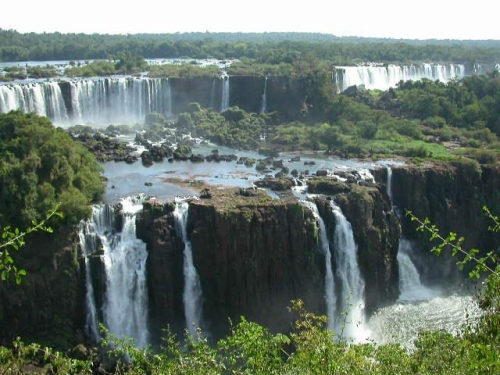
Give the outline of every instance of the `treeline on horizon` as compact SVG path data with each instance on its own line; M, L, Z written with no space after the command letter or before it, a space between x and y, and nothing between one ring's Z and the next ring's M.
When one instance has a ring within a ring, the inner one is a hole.
M329 34L285 32L259 33L220 33L204 32L161 34L104 34L20 33L14 30L0 29L0 61L7 62L63 60L108 59L125 51L147 58L214 58L218 59L249 58L258 62L276 64L293 61L299 57L310 56L328 61L338 65L372 61L384 63L438 62L459 63L492 63L500 61L500 41L492 40L417 40L350 37L338 37Z

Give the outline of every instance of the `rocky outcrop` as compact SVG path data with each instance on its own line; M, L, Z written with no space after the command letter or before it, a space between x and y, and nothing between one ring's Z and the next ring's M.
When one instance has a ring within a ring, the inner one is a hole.
M388 201L380 191L378 186L360 186L356 184L344 184L344 188L340 188L340 183L336 182L330 187L325 183L314 185L327 187L328 191L334 190L339 192L330 197L341 209L346 218L351 224L353 230L354 238L358 248L358 263L365 282L365 311L369 317L377 309L395 301L399 295L399 272L397 264L397 252L401 231L398 218L391 209ZM334 233L336 222L327 199L320 198L316 200L321 215L324 219L328 233ZM332 244L333 238L329 238Z
M256 195L242 196L236 188L215 192L210 199L194 200L190 203L188 221L188 233L192 246L194 263L199 275L203 291L203 307L204 327L215 338L227 333L230 318L235 322L243 315L276 331L286 331L290 329L291 315L286 312L292 299L303 299L310 311L323 312L324 271L319 251L316 224L311 213L296 201L271 200L261 191ZM148 268L150 291L150 312L153 325L177 324L184 328L182 294L183 290L182 269L182 253L184 246L173 222L171 204L166 206L146 207L137 222L137 232L139 237L146 241L149 251Z
M325 259L319 250L318 226L311 212L291 195L284 199L272 200L259 190L243 196L238 189L214 190L211 198L190 201L187 231L192 247L194 264L199 275L203 292L203 308L204 326L215 338L227 333L229 319L236 321L242 315L275 331L289 331L292 318L286 311L292 299L302 299L309 310L325 315L324 292ZM398 219L376 187L363 187L353 184L345 187L334 197L353 227L359 250L360 267L366 281L366 310L370 313L377 308L395 300L399 294L396 256L400 230ZM150 310L154 327L174 322L184 328L182 300L182 242L175 228L171 205L146 207L137 222L137 235L148 244L149 258ZM324 198L317 202L330 234L334 232L335 222Z
M137 215L136 223L137 227L137 237L143 240L147 243L148 254L147 265L149 300L150 330L154 341L158 340L162 333L161 331L169 326L175 333L181 333L185 327L183 306L182 291L184 287L183 271L183 249L182 236L177 231L172 213L175 207L173 203L159 204L154 201L145 202L143 211Z

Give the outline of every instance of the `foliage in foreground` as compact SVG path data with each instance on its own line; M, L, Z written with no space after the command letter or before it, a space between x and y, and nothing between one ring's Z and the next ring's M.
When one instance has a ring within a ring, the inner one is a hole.
M187 332L183 341L167 331L163 347L158 352L148 348L135 348L130 340L120 340L105 333L100 347L108 354L104 356L92 351L85 360L75 354L75 350L64 353L53 351L49 348L41 348L38 344L25 345L19 340L14 341L12 348L0 348L0 373L21 374L36 370L37 373L76 374L108 373L125 374L306 374L497 374L500 370L500 344L498 302L487 308L483 317L476 323L464 327L461 333L455 336L444 331L422 332L415 342L415 348L410 351L398 344L377 345L372 343L351 345L325 328L326 317L315 315L306 311L301 301L292 301L292 312L298 315L290 335L273 334L265 328L242 317L239 323L233 326L230 335L212 346L200 331L198 337L192 338ZM488 288L494 288L498 295L500 267L488 277Z

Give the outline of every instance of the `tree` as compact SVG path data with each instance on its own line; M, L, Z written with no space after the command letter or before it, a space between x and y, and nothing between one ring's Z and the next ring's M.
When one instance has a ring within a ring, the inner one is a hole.
M8 226L22 228L32 225L33 221L40 222L51 209L59 202L64 218L63 224L73 225L90 215L89 203L99 199L104 190L100 174L102 169L92 154L83 145L74 141L63 129L56 129L48 119L34 114L25 114L18 111L13 111L6 114L0 114L0 227Z

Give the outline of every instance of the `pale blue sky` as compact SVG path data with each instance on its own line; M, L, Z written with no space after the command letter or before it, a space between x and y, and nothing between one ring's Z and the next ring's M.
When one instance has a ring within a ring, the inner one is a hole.
M18 1L4 1L0 7L0 28L17 30L21 32L74 32L124 34L129 33L164 33L198 31L264 32L279 31L318 32L344 36L356 36L425 39L500 39L500 28L497 23L500 6L494 0L478 0L471 2L428 0L407 1L387 0L346 0L342 1L322 0L292 1L254 0L250 1L208 0L142 0L138 1L92 0L69 1L65 0L22 0Z

